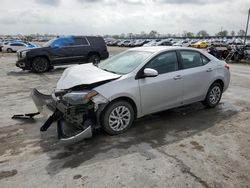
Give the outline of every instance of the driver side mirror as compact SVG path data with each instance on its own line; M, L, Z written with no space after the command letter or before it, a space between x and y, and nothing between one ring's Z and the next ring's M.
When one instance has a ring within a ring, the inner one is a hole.
M154 77L158 76L158 71L154 69L150 68L145 68L144 71L144 77Z

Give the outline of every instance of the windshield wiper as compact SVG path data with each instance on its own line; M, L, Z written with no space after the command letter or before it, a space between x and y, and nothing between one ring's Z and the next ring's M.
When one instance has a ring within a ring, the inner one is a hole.
M117 72L106 69L101 69L106 71L109 72L116 74L119 74Z

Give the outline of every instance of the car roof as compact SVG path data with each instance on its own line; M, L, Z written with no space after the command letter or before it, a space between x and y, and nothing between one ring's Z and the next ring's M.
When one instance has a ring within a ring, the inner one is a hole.
M142 51L156 53L165 51L176 50L189 50L200 51L200 50L193 48L187 47L171 46L155 46L151 47L147 46L149 47L138 47L130 49L128 50L133 51Z

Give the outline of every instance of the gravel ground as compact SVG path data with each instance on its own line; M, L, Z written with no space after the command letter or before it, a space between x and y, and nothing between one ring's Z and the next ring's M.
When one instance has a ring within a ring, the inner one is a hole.
M35 74L15 68L16 54L0 54L0 169L0 188L11 187L34 187L38 188L63 187L146 187L218 187L235 188L250 187L250 82L250 65L231 64L232 81L229 88L223 96L221 103L214 109L207 109L199 103L151 115L136 121L131 129L124 134L116 136L108 136L102 131L96 132L92 138L70 147L63 147L58 144L54 125L46 133L40 134L39 128L45 119L39 116L33 120L19 121L10 119L13 114L36 112L35 106L29 96L31 89L35 87L46 94L51 92L65 67L58 67L49 73L41 74ZM111 54L124 50L124 48L109 48Z

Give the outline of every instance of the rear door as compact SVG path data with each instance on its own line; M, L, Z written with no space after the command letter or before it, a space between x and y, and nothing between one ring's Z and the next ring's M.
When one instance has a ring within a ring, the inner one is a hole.
M160 111L180 105L182 101L183 87L183 81L181 71L178 67L178 62L175 50L170 52L165 52L157 56L148 63L144 68L151 68L157 70L159 75L157 77L153 77L143 78L139 79L139 84L141 97L141 101L142 111L144 114L148 114Z
M88 59L88 55L91 50L90 42L88 41L86 37L74 37L74 42L72 46L72 57L74 62L82 62L82 63L87 61Z
M183 103L185 104L203 100L205 98L207 91L207 89L213 78L214 74L216 68L215 67L216 65L212 62L205 56L199 52L198 51L190 50L180 50L178 54L181 61L183 80L183 87L184 91L183 98Z

